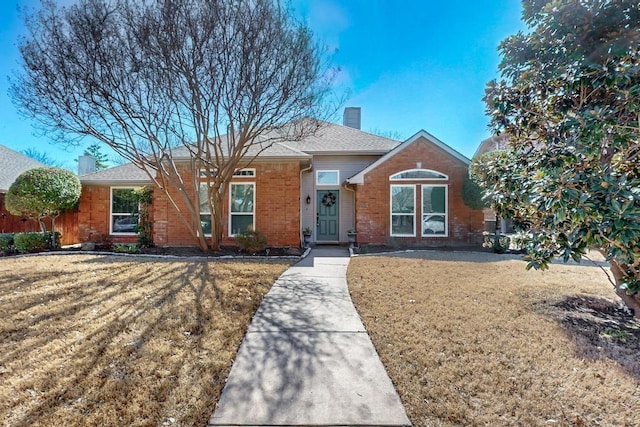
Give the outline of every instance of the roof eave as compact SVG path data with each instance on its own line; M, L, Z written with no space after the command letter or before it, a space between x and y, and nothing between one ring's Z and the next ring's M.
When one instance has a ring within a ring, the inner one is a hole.
M422 137L455 158L467 165L470 165L471 160L424 130L421 130L388 152L369 166L350 178L346 180L347 183L360 185L364 184L364 176L371 171L417 140Z
M131 187L149 185L153 184L153 180L116 180L112 179L98 180L84 180L80 179L82 185L110 186L133 186Z
M319 151L305 150L306 153L316 156L321 155L376 155L380 156L386 154L393 149L388 150L359 150L345 151L341 150L327 151Z

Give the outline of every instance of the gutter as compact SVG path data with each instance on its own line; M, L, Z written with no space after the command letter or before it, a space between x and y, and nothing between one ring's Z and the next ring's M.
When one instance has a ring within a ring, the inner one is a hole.
M356 205L357 207L356 200L356 190L353 189L348 186L354 184L350 184L348 180L345 180L341 187L345 189L345 190L353 193L353 202L354 200L353 207L353 227L357 232L357 225L356 227L357 222L356 213Z
M299 209L300 207L299 224L299 234L300 242L301 246L303 246L304 240L302 232L302 223L303 219L302 210L303 206L302 193L300 193L300 204ZM303 173L312 171L313 165L313 160L311 159L308 167L300 170L300 191L302 188L303 183L302 179Z

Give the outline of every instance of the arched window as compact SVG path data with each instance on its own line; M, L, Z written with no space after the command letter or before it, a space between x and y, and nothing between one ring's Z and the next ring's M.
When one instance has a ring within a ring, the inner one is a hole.
M399 172L390 176L390 180L394 181L413 180L447 180L448 176L440 172L428 169L411 169Z

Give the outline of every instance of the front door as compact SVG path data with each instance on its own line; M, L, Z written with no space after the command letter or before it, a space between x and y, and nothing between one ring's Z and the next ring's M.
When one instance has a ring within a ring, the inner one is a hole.
M339 208L339 190L317 190L317 196L316 239L318 241L339 241Z

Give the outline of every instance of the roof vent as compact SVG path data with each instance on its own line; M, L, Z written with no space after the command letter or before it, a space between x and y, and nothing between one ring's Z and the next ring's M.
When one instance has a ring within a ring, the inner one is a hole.
M357 129L361 129L361 107L346 107L344 111L343 118L343 125L346 126Z

